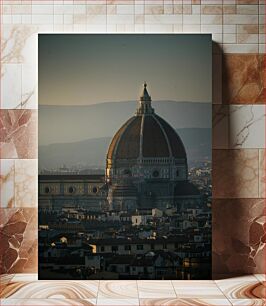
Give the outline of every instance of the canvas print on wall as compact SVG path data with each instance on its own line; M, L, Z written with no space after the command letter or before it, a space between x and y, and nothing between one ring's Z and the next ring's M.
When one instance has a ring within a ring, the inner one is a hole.
M104 34L40 34L39 39L39 279L207 279L211 277L211 194L212 190L211 173L211 90L212 84L211 67L212 44L210 35Z

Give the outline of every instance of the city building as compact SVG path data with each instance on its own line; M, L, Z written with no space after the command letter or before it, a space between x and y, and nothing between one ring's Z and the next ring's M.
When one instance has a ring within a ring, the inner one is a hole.
M180 137L166 121L156 114L151 104L151 99L145 82L135 115L126 121L114 136L107 151L105 174L80 174L68 173L67 168L60 174L39 174L39 275L41 279L63 279L67 277L75 279L191 279L209 278L210 273L211 241L211 217L210 208L211 186L211 165L205 162L188 170L186 150Z
M165 211L173 206L179 210L200 205L201 201L201 196L198 189L188 179L188 169L186 151L181 139L173 128L155 112L151 104L151 97L147 90L147 86L145 82L135 115L126 121L113 137L107 152L105 175L39 175L39 205L41 209L55 210L64 207L78 207L96 211L135 211L142 208L156 208Z

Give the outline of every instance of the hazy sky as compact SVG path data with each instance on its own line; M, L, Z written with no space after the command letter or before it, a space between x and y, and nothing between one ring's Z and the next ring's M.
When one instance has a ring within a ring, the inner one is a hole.
M211 60L212 50L211 35L163 34L148 34L142 35L132 34L39 34L39 103L46 105L89 105L103 102L137 100L144 81L148 82L148 90L154 100L163 100L211 102Z

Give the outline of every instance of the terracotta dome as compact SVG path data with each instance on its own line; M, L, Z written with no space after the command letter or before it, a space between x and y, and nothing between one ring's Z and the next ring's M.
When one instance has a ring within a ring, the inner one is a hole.
M117 132L113 138L109 147L107 155L107 159L135 159L140 157L149 158L167 158L172 157L180 159L186 159L186 152L181 139L175 131L166 121L156 114L151 106L151 99L146 88L146 84L144 84L144 88L142 96L140 98L140 105L135 116L131 117Z

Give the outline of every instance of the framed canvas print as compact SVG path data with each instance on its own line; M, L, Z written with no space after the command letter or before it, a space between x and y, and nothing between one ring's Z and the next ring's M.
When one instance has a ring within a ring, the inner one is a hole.
M212 167L211 147L212 129L212 37L206 34L40 34L38 54L39 100L39 168L38 215L39 229L39 279L148 279L152 280L175 279L211 279L211 207L212 185L211 175Z

